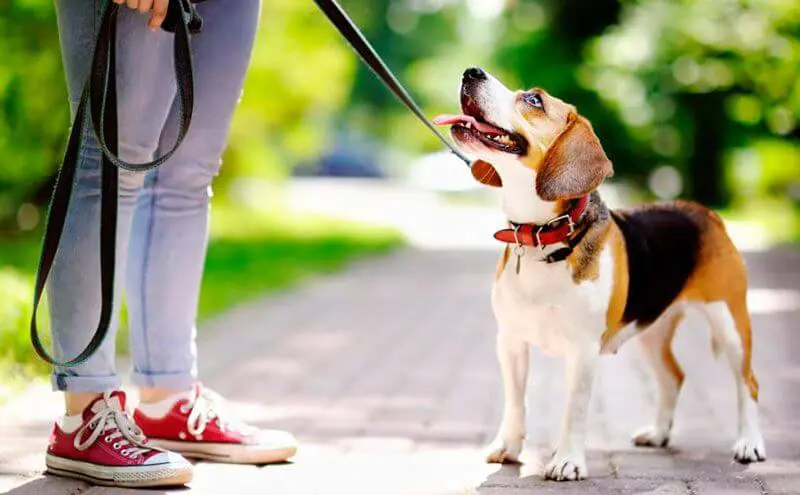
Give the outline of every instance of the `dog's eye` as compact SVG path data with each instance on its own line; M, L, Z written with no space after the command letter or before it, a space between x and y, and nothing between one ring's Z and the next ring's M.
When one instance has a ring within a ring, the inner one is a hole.
M540 95L536 93L525 93L523 96L524 101L528 104L536 108L543 109L543 103L542 99Z

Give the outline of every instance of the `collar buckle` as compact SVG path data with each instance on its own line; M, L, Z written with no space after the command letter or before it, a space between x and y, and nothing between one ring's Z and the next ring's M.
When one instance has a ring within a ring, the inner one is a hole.
M515 241L514 254L519 257L523 255L525 251L525 247L519 237L519 230L521 227L521 225L515 224L512 223L512 227Z
M559 222L566 219L569 230L568 235L572 235L575 230L575 225L571 215L569 214L565 214L551 219L546 223L545 223L543 227L546 227Z
M553 224L566 220L568 227L568 232L565 237L571 236L575 231L575 224L570 214L566 214L553 218L549 220L544 224L538 227L534 233L539 249L543 251L545 247L542 242L540 235L543 230L550 227Z

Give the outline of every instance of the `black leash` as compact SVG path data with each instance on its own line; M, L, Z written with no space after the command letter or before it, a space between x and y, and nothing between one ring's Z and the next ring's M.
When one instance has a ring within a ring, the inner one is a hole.
M346 40L368 66L406 106L427 128L431 130L446 147L469 166L471 166L472 161L462 153L450 142L443 137L433 125L429 122L420 109L398 81L355 24L335 0L314 0L317 5L339 31Z
M46 224L34 289L33 314L30 327L31 342L36 353L46 362L59 367L73 367L88 359L102 344L108 333L113 310L118 196L118 168L134 171L145 171L159 166L172 156L183 140L190 126L194 101L193 71L189 35L198 33L202 26L202 20L193 5L197 0L174 0L169 3L168 15L161 27L166 31L174 33L174 69L178 95L180 116L178 137L172 148L163 156L148 163L134 165L118 158L118 127L116 81L116 23L119 5L106 0L91 66L91 71L84 87L61 167L58 172ZM63 232L75 178L85 121L89 115L103 154L101 168L100 254L101 276L101 308L97 328L89 343L75 358L63 362L48 355L40 339L36 323L36 316L46 282L52 268Z

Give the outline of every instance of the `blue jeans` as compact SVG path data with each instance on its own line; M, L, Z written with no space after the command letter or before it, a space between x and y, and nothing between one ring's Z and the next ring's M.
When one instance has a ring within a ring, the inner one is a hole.
M191 128L176 154L158 169L145 173L120 172L117 277L115 308L119 308L123 288L128 302L134 381L138 386L175 389L190 389L198 371L195 339L197 305L207 243L210 185L217 172L250 59L260 11L260 0L213 0L197 5L204 20L203 32L192 39L195 74L195 106ZM100 300L99 267L100 152L96 138L87 125L79 161L76 182L63 237L47 289L56 357L72 358L86 345L98 321ZM177 126L176 88L172 66L172 34L147 29L148 17L121 6L118 26L117 63L119 118L119 155L126 161L142 163L162 154L175 141ZM59 33L73 117L89 67L98 19L99 0L56 0ZM100 392L121 387L115 368L115 341L118 313L113 318L111 333L96 354L78 367L53 370L53 389L74 392Z

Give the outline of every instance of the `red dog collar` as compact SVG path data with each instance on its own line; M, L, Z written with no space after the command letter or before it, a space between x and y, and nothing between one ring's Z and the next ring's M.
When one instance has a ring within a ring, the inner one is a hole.
M565 242L569 236L574 233L576 224L588 205L588 196L582 196L574 206L564 214L553 218L542 225L534 224L511 224L512 228L500 230L494 234L494 238L502 242L518 245L536 247L542 247Z

